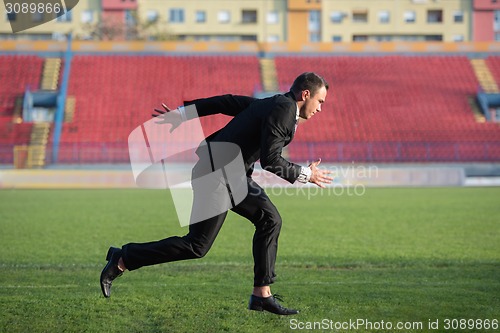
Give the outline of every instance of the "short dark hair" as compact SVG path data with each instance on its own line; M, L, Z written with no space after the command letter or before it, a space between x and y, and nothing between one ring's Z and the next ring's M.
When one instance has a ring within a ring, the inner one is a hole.
M298 76L294 81L290 89L295 95L301 94L300 93L305 90L309 90L313 97L319 89L324 86L328 91L329 86L325 79L319 75L313 72L305 72Z

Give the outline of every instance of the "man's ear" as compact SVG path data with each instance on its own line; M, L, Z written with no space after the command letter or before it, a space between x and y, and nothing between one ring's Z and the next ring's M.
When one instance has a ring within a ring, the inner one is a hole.
M310 91L308 90L303 90L301 93L301 100L304 101L306 100L306 98L310 97Z

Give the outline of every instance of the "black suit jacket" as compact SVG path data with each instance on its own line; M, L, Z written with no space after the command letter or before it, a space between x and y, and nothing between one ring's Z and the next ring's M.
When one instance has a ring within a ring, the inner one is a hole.
M296 181L301 172L301 166L288 161L281 156L283 148L291 142L295 132L297 105L291 92L283 95L279 94L265 99L257 99L245 96L229 95L218 96L185 102L185 106L194 104L199 117L221 113L234 118L224 127L206 138L207 142L230 142L236 144L240 147L247 172L247 175L251 175L255 162L260 159L261 166L265 169L292 183Z

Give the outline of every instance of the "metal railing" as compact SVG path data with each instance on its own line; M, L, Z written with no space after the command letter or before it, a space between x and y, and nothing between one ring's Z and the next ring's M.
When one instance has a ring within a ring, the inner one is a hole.
M291 161L297 162L312 161L322 157L323 162L340 163L378 163L437 162L500 162L500 142L492 141L490 142L362 142L358 143L348 142L295 142L288 146L286 154ZM129 156L127 143L62 143L59 148L59 159L56 164L52 159L51 147L47 147L46 160L46 165L57 164L98 164L129 163ZM28 159L28 149L6 144L0 144L0 164L7 165L14 165L19 168L29 166Z

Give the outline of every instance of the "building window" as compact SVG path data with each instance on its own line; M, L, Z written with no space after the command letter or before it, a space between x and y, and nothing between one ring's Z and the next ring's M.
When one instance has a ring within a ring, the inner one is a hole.
M393 39L391 35L376 35L374 38L375 40L379 42L383 42L392 41L392 39Z
M353 41L356 42L364 42L368 41L368 36L366 35L354 35L353 37Z
M174 23L183 23L184 21L184 9L180 8L171 8L169 12L169 22Z
M147 23L148 22L153 22L157 21L159 16L157 11L155 10L148 10L146 14Z
M231 19L230 14L230 13L231 12L223 10L225 11L219 11L217 16L218 18L218 22L221 23L229 23Z
M214 40L224 42L238 41L242 39L238 36L228 35L216 35L214 38Z
M257 36L255 35L242 35L240 38L241 41L257 41Z
M404 16L404 22L407 23L415 23L416 21L416 13L413 11L405 11Z
M494 25L493 27L494 31L500 31L500 10L495 10L494 13Z
M378 13L379 23L385 24L390 23L390 15L389 11L381 11Z
M333 37L332 35L332 42L342 42L342 36L338 35L334 35Z
M318 32L310 32L309 35L309 41L312 42L321 42L321 34Z
M93 21L93 11L91 10L84 10L81 14L81 22L84 23L92 23Z
M443 36L441 35L427 35L425 36L424 37L424 41L441 41L443 40Z
M458 35L453 35L452 39L453 39L454 42L463 42L464 40L464 36L460 34L456 34Z
M125 21L126 25L132 26L136 24L136 18L132 10L126 10L125 13Z
M268 35L267 38L267 42L279 42L280 40L280 36L278 35Z
M193 37L195 41L208 41L210 40L210 36L208 35L196 35Z
M358 11L356 10L354 11L352 16L353 22L358 23L367 23L368 21L368 11L364 10L360 10Z
M495 41L500 41L500 32L495 32L494 37Z
M64 33L58 32L53 32L52 34L52 38L53 40L62 41L66 41L66 35Z
M309 31L320 31L321 29L321 22L320 11L314 10L309 12Z
M205 11L197 10L195 14L195 22L198 23L205 23L206 21L206 13Z
M420 39L417 36L413 35L401 35L400 37L399 35L399 40L404 41L417 41Z
M443 21L443 11L441 10L428 10L427 13L427 23L442 23Z
M66 11L66 13L56 18L56 22L71 22L72 20L72 11Z
M458 10L453 13L453 21L456 23L462 23L464 19L464 15L463 11Z
M278 24L279 22L279 15L277 11L269 11L267 14L267 18L266 20L268 24Z
M342 12L338 11L332 11L330 15L330 19L332 23L342 23L344 16L344 14Z
M317 42L321 41L321 12L318 10L311 10L313 11L309 11L309 21L308 25L309 33L309 41L312 42Z
M242 23L248 24L249 23L257 23L257 11L255 10L242 10Z

